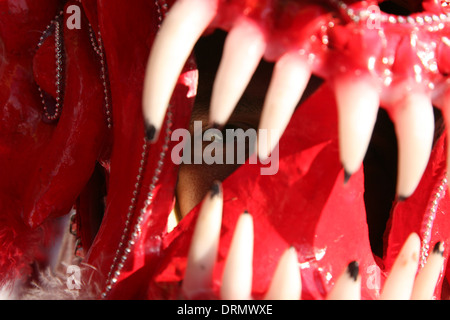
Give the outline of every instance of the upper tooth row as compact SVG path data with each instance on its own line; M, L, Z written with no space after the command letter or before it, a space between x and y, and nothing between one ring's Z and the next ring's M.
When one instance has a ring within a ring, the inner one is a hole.
M348 54L335 50L339 58L345 58L345 65L334 62L326 68L315 64L297 49L292 49L277 59L275 70L264 105L260 127L271 130L275 133L268 145L258 148L260 157L264 158L278 142L302 94L312 72L323 72L334 86L339 114L339 137L341 161L348 175L359 169L370 141L379 104L384 105L393 119L399 141L399 172L397 190L399 197L409 197L416 188L427 165L431 150L434 127L432 97L445 114L450 107L448 99L438 99L430 94L433 89L425 79L425 71L417 65L414 66L415 77L408 76L409 69L403 67L402 60L396 71L402 73L387 85L380 84L380 77L368 63L365 70L357 66ZM179 0L172 8L155 40L149 60L144 86L144 117L152 135L149 139L156 140L166 112L169 101L182 68L198 39L216 16L219 2L207 0ZM210 123L225 125L249 82L267 47L265 35L256 23L242 17L235 22L225 42L224 51L213 88L210 111ZM401 42L396 48L416 60L423 61L412 42ZM442 83L443 75L435 82L443 93L450 91L448 83ZM357 51L350 54L363 55ZM354 45L352 50L361 50ZM370 57L367 52L364 57Z

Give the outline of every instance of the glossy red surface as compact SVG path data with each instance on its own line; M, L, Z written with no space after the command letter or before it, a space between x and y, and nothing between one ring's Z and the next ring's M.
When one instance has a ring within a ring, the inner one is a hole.
M155 299L180 297L179 284L183 277L189 243L198 209L194 209L171 234L166 233L167 218L172 206L178 168L167 158L173 143L163 150L164 138L147 147L148 155L139 190L135 187L144 145L144 129L141 104L143 81L147 59L160 22L154 1L83 0L82 30L64 29L66 69L64 105L60 120L51 124L42 121L42 109L36 83L54 96L54 43L51 37L36 51L41 32L60 10L61 1L46 1L46 6L31 0L22 1L0 0L0 40L0 169L0 239L5 249L0 254L0 275L27 276L27 265L39 254L40 244L52 234L43 235L55 217L67 214L76 203L84 226L79 231L86 247L86 263L92 267L86 276L103 292L112 265L120 263L126 247L118 244L129 242L139 222L139 235L107 297L114 299L149 298ZM364 204L364 177L362 169L345 185L338 154L336 110L332 85L326 84L298 109L280 143L280 168L276 176L260 176L258 165L245 164L224 182L224 213L221 242L214 287L209 297L217 297L224 261L238 215L246 209L255 217L254 296L260 298L266 289L279 258L284 249L292 245L298 250L302 270L303 298L322 299L332 286L336 277L351 260L360 260L364 298L375 298L400 247L412 231L422 236L433 198L445 172L446 143L443 135L436 143L426 172L416 192L406 202L394 203L385 242L385 257L376 259L371 253ZM304 48L316 56L315 72L334 80L343 65L349 73L358 70L368 73L368 60L374 56L378 61L387 55L402 55L392 69L400 78L409 78L414 64L418 63L418 48L410 46L408 31L387 25L384 29L387 45L377 32L331 18L329 9L314 1L219 1L218 15L212 26L229 30L236 20L245 16L264 28L268 41L267 59L274 60L287 50ZM196 83L195 62L190 58L180 78L171 102L173 117L169 130L187 126L193 101L192 93ZM107 130L99 60L90 43L88 21L96 32L101 31L105 49L113 114L113 129ZM431 247L438 241L450 242L449 200L446 186L438 205L429 242ZM90 215L103 210L91 193L102 195L107 192L105 210L99 231L93 240L95 227ZM337 24L329 33L330 46L325 46L321 37L321 28L327 20ZM428 43L450 32L447 27L431 36L420 28L419 37ZM447 44L439 46L439 70L447 70ZM162 151L167 152L157 183L152 180ZM153 182L152 202L138 219ZM442 81L443 75L424 69L432 81ZM375 78L382 77L382 69L376 69ZM399 31L408 33L403 40L399 40ZM132 204L132 216L126 216ZM67 5L80 3L68 0ZM127 219L130 227L124 231Z

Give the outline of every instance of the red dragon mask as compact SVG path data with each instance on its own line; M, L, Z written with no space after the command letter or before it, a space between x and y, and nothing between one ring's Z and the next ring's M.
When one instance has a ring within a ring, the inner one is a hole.
M226 261L239 217L246 211L252 216L254 229L251 296L257 299L265 296L283 251L294 247L301 275L301 299L324 299L336 283L337 278L349 263L358 260L362 299L377 299L405 239L413 232L420 236L419 269L424 266L436 243L450 243L446 126L450 115L450 3L438 0L414 1L186 0L171 1L71 0L20 1L0 0L0 169L0 279L4 285L16 281L26 286L35 273L34 267L51 265L51 252L59 235L60 218L76 211L71 228L78 242L77 253L82 252L83 288L99 299L174 299L186 296L181 287L185 276L188 255L201 204L196 205L173 229L168 229L168 218L174 207L180 167L171 160L171 152L178 143L170 137L175 130L189 127L204 62L208 58L221 60L212 86L208 120L209 127L223 129L262 59L274 67L258 127L274 131L274 142L257 151L262 160L278 147L278 169L275 175L261 175L267 164L246 162L221 181L220 189L223 205L218 250L209 291L202 292L200 297L219 298ZM201 55L195 53L203 41L217 34L219 29L227 33L221 58L214 49ZM445 261L433 296L446 298L448 250L443 253ZM80 25L69 28L79 7Z

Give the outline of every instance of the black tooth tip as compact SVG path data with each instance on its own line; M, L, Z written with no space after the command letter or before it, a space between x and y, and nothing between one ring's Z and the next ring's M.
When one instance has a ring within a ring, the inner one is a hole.
M397 201L399 202L403 202L407 200L409 198L406 196L398 195L397 197Z
M145 127L145 133L147 141L149 141L153 142L155 138L156 132L156 127L154 125L150 124L146 124Z
M436 243L433 249L433 253L438 254L440 254L442 257L444 252L443 246L441 241L440 241Z
M211 188L211 198L212 198L219 194L220 192L220 186L218 182L214 182Z
M215 122L211 125L211 128L216 129L222 131L222 130L224 126Z
M354 261L350 262L347 268L347 271L350 277L355 281L357 280L359 273L359 264L357 261Z
M344 171L344 184L347 184L350 179L352 175L352 174L345 170Z
M248 210L244 210L243 214L249 214Z

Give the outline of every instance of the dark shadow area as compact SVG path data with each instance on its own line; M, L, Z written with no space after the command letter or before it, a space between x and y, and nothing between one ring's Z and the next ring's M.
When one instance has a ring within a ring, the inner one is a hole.
M379 4L381 11L390 14L405 16L412 15L410 14L421 12L422 10L422 6L421 1L396 0L392 0L394 1L385 1Z

